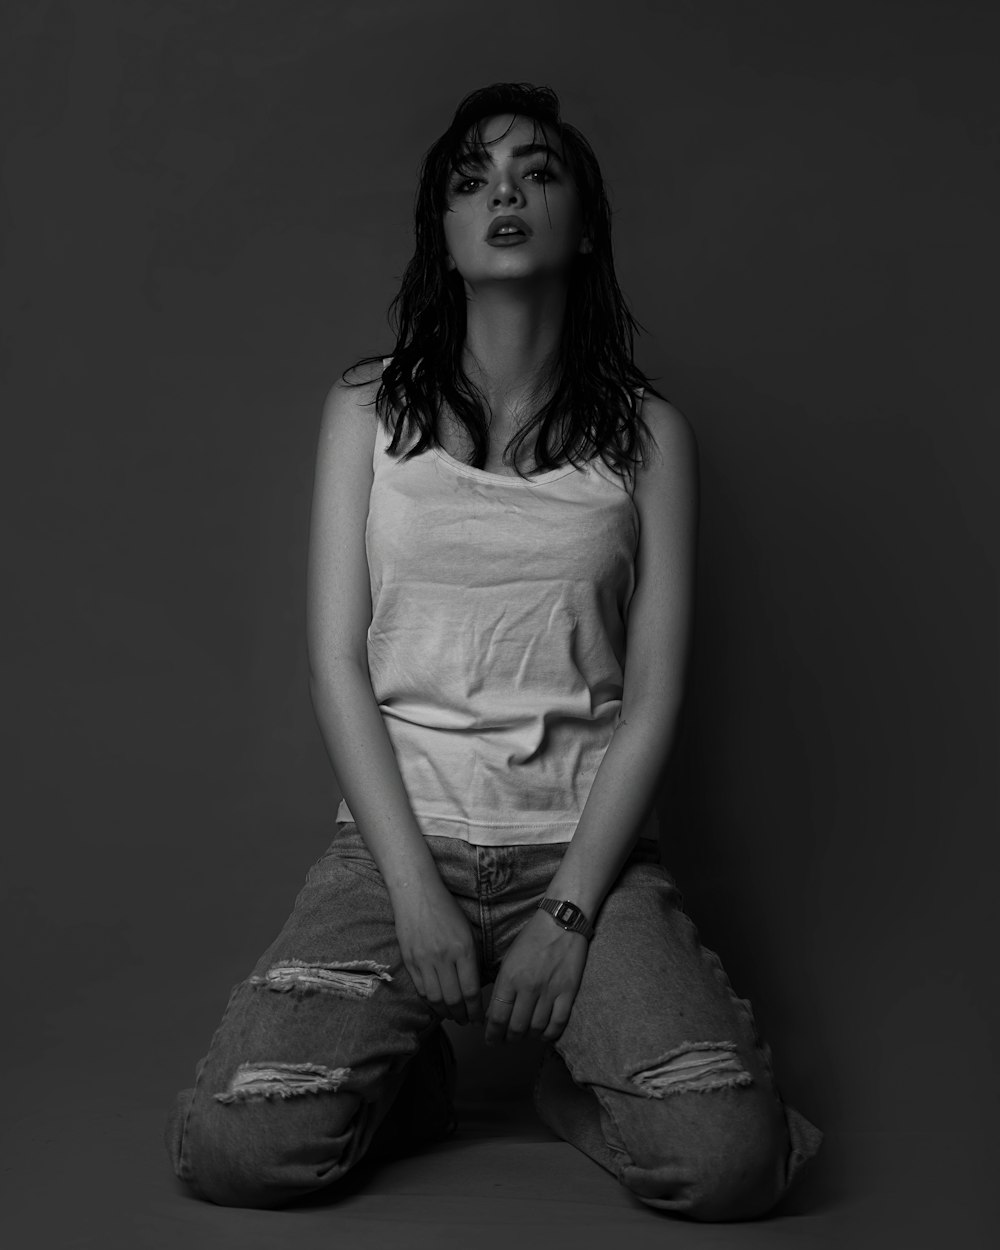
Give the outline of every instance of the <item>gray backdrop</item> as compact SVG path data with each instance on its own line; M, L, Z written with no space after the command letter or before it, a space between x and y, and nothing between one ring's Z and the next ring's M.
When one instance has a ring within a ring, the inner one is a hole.
M861 1143L852 1157L878 1159L899 1133L925 1141L967 1177L985 1177L994 1148L984 1135L996 998L984 949L995 881L996 643L996 110L990 6L971 3L541 3L511 22L456 1L20 3L2 8L4 506L9 638L3 649L8 811L3 873L8 1047L16 1127L51 1102L83 1124L109 1090L152 1113L190 1078L228 995L284 919L305 871L331 838L338 791L310 710L304 635L304 574L313 453L323 395L348 361L392 348L384 314L412 250L411 213L418 161L468 90L502 78L551 84L597 151L612 191L619 279L646 333L637 360L694 423L702 454L703 500L697 640L684 732L663 801L664 859L679 877L688 907L771 1040L785 1095L825 1129ZM476 1035L451 1029L466 1069L499 1098L522 1088L534 1051L484 1052Z

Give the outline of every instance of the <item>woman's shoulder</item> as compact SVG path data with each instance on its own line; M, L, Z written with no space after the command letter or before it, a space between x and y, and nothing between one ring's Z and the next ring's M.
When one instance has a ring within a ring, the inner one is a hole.
M357 398L360 403L366 403L373 397L381 380L384 366L383 358L366 357L347 366L336 378L330 390L330 396L338 395Z
M677 406L649 390L644 389L639 407L640 415L658 442L662 438L668 441L673 438L694 440L694 433L691 423L685 415Z
M642 398L640 415L649 432L642 464L636 472L634 498L641 514L668 506L668 500L677 500L678 492L691 497L697 492L698 461L697 443L691 423L680 409L663 398L647 391Z
M377 430L377 416L375 402L382 371L382 361L366 360L350 365L337 376L326 397L323 407L320 432L321 448L336 447L342 457L356 458L358 464L371 465Z
M327 395L324 406L324 423L328 425L342 425L366 417L370 420L364 424L374 427L375 411L375 397L379 388L383 367L382 359L367 358L347 366L335 379Z

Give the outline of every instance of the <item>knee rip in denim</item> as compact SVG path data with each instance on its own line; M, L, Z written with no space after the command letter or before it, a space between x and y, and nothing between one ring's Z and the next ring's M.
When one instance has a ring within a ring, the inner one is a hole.
M291 960L284 960L275 964L262 976L252 976L249 984L283 993L293 992L307 994L321 991L351 998L365 998L373 995L379 981L389 981L393 979L386 966L367 960L336 963L322 963Z
M667 1095L688 1092L707 1092L713 1090L751 1085L753 1077L742 1065L736 1054L736 1044L732 1042L698 1042L684 1044L665 1054L651 1066L637 1069L629 1077L648 1098L662 1098Z
M213 1095L217 1101L227 1104L255 1098L270 1099L285 1099L305 1094L336 1091L350 1074L350 1068L331 1069L321 1065L306 1063L243 1063L236 1070L227 1090Z

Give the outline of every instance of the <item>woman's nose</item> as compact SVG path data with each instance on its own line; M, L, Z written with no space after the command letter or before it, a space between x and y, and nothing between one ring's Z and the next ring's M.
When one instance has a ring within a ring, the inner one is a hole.
M507 182L496 187L490 203L495 206L500 205L507 205L517 203L523 203L523 198L519 186L513 182Z

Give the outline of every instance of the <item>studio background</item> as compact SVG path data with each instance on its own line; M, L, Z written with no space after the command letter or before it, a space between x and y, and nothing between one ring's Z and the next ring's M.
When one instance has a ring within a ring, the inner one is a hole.
M980 3L540 3L510 20L454 0L352 2L14 2L1 10L4 496L6 788L2 915L6 956L5 1166L25 1210L52 1210L53 1179L114 1246L115 1192L140 1187L165 1222L178 1202L158 1139L172 1091L189 1083L227 999L284 919L306 870L333 837L338 792L310 707L305 639L305 563L314 450L323 398L340 370L361 355L392 350L385 313L412 251L412 206L419 160L468 91L498 79L550 84L597 152L612 194L618 279L641 324L636 360L695 426L703 472L697 634L683 732L662 799L663 855L707 944L717 950L773 1048L783 1095L828 1132L826 1173L814 1192L825 1212L907 1210L930 1237L932 1190L978 1222L997 1155L987 1131L996 1010L989 946L996 862L996 177L995 19ZM538 1057L533 1044L488 1053L474 1032L453 1027L465 1096L502 1136Z

